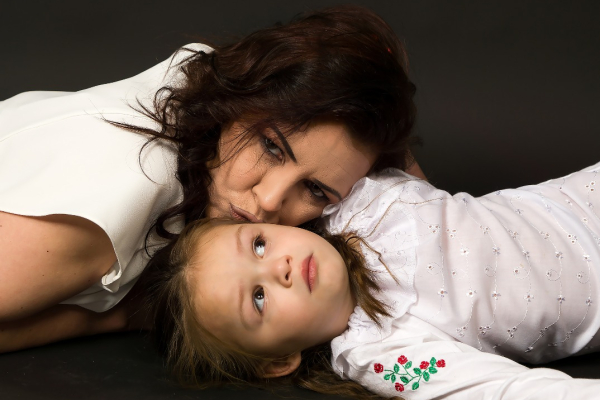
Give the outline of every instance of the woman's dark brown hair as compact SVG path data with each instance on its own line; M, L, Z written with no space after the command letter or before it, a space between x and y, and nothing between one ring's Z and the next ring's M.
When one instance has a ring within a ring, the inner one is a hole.
M156 94L153 109L141 107L143 112L161 126L157 131L121 124L117 125L151 135L153 140L163 139L175 144L179 151L177 176L183 187L183 202L161 213L155 228L160 236L171 239L177 236L166 229L165 222L171 218L183 215L186 223L203 217L208 200L210 180L209 167L217 159L219 138L223 128L236 121L249 120L248 139L265 127L276 125L285 129L285 134L299 133L315 120L330 119L342 122L356 142L375 152L378 156L373 166L373 172L390 166L404 169L412 159L408 150L411 143L409 136L415 117L413 98L415 87L408 79L405 49L390 27L372 11L356 6L338 6L302 15L287 24L259 30L232 44L214 47L212 52L181 50L192 52L178 66L185 77L184 84L164 87Z

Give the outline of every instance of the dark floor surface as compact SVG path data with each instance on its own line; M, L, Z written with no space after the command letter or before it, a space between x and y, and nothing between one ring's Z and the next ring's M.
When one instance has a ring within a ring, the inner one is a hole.
M161 359L154 350L148 338L138 333L104 335L68 341L29 350L0 355L0 399L47 400L126 400L139 399L150 400L167 399L190 400L195 399L212 400L243 399L247 400L292 399L331 399L336 398L294 388L269 391L252 388L237 389L231 388L218 388L201 391L181 388L167 378ZM586 378L600 378L600 353L556 361L545 366L561 370L575 377Z
M243 399L249 400L290 399L314 399L335 398L295 388L288 391L281 389L273 392L252 388L239 389L229 388L217 388L202 391L182 388L170 380L166 374L161 359L154 350L148 338L136 333L104 335L67 341L34 349L0 355L0 399L47 400L127 400L142 399L146 400L171 399L185 400L198 399L208 400Z

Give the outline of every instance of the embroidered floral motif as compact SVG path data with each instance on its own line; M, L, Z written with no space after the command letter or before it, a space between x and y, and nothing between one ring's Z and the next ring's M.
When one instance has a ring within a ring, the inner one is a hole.
M437 225L429 225L429 228L433 234L439 233L440 229L439 225L435 224Z
M393 369L384 369L383 365L379 363L375 363L373 366L375 373L381 373L385 371L383 378L387 381L391 381L394 385L394 390L401 392L405 390L405 385L410 385L410 387L413 391L418 389L422 380L428 382L433 374L437 373L439 368L444 368L446 364L444 359L437 360L434 356L428 361L422 361L418 368L412 368L412 361L410 361L402 354L397 360L399 364L394 364ZM398 380L401 382L396 382Z
M532 293L526 293L528 294L524 295L524 299L528 302L530 302L534 299L534 295L530 294Z
M594 188L595 182L596 181L592 181L588 184L590 185L585 185L585 187L589 190L587 191L594 192L595 190L595 186Z
M490 326L479 326L479 330L481 335L485 335L491 328ZM442 359L441 361L443 361Z

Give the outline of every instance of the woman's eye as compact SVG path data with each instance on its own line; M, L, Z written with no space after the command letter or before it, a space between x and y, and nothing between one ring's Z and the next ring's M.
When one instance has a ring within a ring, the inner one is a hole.
M255 254L259 257L263 258L265 251L266 243L262 236L259 236L254 239L253 244L253 250Z
M255 305L255 306L260 313L262 313L264 304L264 290L261 286L254 292L253 297L253 301Z
M264 145L265 149L275 156L280 159L283 157L283 153L281 149L275 144L275 142L267 137L265 137L264 140Z
M316 184L313 182L308 181L306 185L309 190L313 196L320 198L325 198L326 196L322 189Z

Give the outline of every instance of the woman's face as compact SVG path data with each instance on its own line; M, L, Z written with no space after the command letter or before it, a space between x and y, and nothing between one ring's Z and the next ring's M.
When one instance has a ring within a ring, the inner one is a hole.
M245 125L234 123L223 129L219 146L220 165L211 171L213 182L210 189L210 202L207 213L208 217L232 217L236 219L296 226L319 216L326 205L338 202L349 193L355 182L367 174L375 159L375 155L356 146L343 124L335 122L321 122L313 124L305 131L285 136L275 127L255 135L240 151L240 146L246 139L239 140L245 132Z

